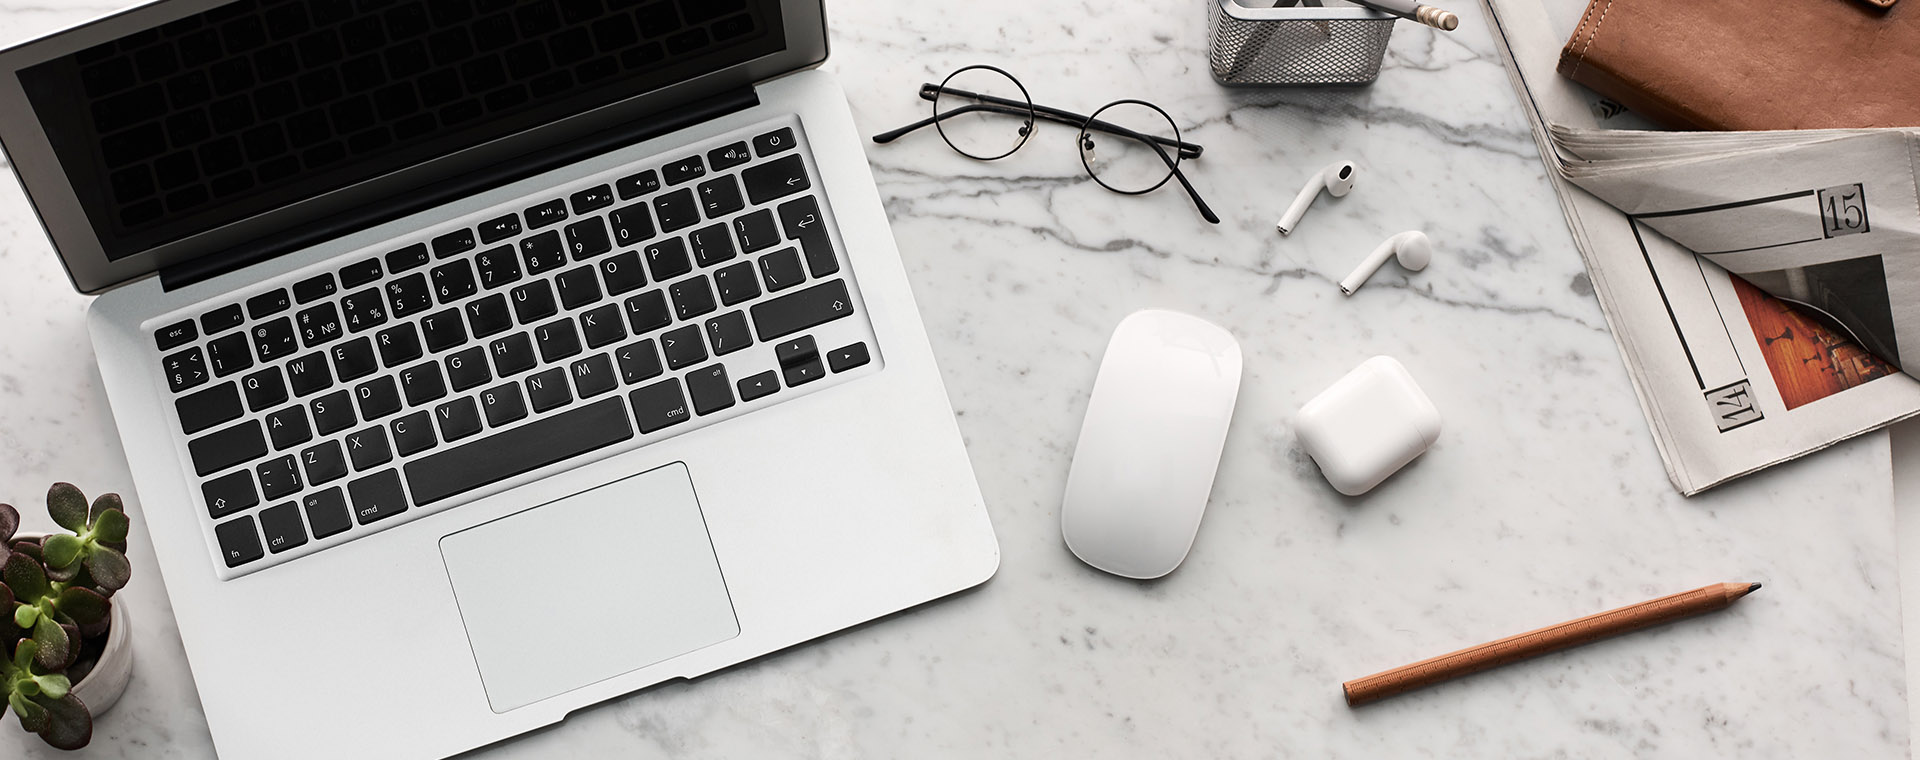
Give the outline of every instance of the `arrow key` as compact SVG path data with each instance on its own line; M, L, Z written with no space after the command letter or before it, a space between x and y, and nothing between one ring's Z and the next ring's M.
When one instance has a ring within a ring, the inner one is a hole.
M870 360L869 352L864 343L856 343L830 352L827 358L832 371L836 373L844 372L867 364Z
M758 399L774 393L780 389L780 384L777 374L770 370L740 380L737 384L740 399L743 403Z

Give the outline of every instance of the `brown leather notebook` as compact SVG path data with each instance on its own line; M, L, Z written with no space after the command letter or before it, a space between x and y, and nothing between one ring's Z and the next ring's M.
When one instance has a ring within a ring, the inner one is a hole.
M1560 55L1557 71L1655 122L1679 129L1749 130L1920 126L1920 3L1908 2L1885 10L1854 0L1593 0Z

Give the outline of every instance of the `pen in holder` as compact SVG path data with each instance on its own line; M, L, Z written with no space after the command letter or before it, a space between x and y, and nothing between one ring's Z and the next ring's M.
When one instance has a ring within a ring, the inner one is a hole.
M1237 0L1208 0L1209 64L1213 79L1225 86L1345 86L1369 84L1377 78L1396 17L1364 7L1250 7Z

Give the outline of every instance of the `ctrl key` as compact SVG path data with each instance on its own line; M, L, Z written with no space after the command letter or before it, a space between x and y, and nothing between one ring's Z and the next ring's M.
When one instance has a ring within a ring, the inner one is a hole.
M350 482L347 488L351 497L353 514L362 526L402 513L408 508L398 472L394 470L386 470Z
M264 553L251 516L245 516L216 526L215 531L222 557L227 567L232 568L260 559Z

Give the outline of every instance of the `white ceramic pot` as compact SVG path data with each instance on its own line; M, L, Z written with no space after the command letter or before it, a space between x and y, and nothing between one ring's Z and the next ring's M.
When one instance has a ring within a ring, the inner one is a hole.
M84 679L72 685L71 693L87 706L89 712L96 720L110 709L124 693L132 675L134 651L127 606L117 600L111 606L108 639L99 661ZM22 538L40 538L45 534L23 533L15 536L15 540Z

